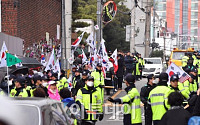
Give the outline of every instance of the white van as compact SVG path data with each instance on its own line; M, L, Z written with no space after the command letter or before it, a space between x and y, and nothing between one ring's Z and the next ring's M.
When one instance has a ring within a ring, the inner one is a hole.
M159 76L160 74L163 70L163 63L161 58L159 57L155 57L151 58L144 58L145 63L144 66L143 73L142 71L142 76L146 77L147 76L150 74L154 74L154 76Z

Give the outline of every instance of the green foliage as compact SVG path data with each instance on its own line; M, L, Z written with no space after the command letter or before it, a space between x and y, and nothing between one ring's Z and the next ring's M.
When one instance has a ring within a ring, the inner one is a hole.
M154 52L153 50L150 56L151 57L159 57L163 58L163 50L155 50Z
M107 50L112 50L113 52L116 48L119 50L128 51L130 43L125 41L125 27L130 24L130 17L129 15L125 15L121 13L118 10L116 17L108 24L103 28L103 38L105 39L106 43ZM93 23L96 24L96 20L97 16L96 17L97 7L97 1L95 0L73 0L73 11L72 18L73 16L73 21L77 19L91 19L95 22ZM80 27L87 26L86 24L81 23L77 24L73 23L73 28L72 26L73 32L76 27ZM123 5L117 5L118 9L125 12L130 11ZM121 1L124 1L122 0L115 0L116 5L117 4ZM86 39L89 34L85 34L83 40L82 40L83 42L85 38ZM79 36L82 33L78 33ZM77 7L74 7L75 6Z
M106 43L105 42L108 51L109 50L113 51L117 48L118 50L129 51L129 49L130 43L125 41L126 30L125 27L130 24L130 17L129 15L125 15L121 13L118 10L116 17L109 23L104 27L103 32L103 38L105 39ZM125 7L126 6L121 5L118 5L118 9L125 12L129 10Z

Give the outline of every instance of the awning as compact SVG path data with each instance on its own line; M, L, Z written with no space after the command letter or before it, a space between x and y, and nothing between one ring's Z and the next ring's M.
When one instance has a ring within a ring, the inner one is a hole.
M33 58L27 57L19 57L22 61L22 65L25 66L27 66L29 68L34 68L43 66L40 62Z

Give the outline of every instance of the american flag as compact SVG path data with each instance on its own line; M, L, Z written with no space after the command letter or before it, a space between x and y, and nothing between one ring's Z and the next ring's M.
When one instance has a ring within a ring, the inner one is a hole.
M183 73L179 80L179 82L183 83L184 82L190 78L190 76L188 74L184 73Z

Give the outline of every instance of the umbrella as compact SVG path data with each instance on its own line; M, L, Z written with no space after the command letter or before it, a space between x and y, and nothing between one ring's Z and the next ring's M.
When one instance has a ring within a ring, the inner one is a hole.
M11 74L15 75L20 74L24 74L22 75L28 74L28 67L24 66L20 67L17 67L17 68L13 66L14 67L9 67L8 69L8 73ZM7 67L1 67L0 70L0 81L1 83L7 74Z
M40 62L33 58L27 57L19 57L22 61L22 65L25 66L27 66L29 68L34 68L43 66Z

